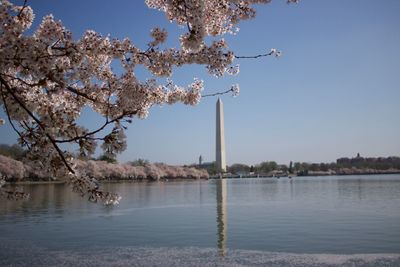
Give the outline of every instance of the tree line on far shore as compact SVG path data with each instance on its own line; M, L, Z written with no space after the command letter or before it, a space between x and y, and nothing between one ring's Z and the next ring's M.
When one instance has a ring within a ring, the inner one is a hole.
M92 159L76 159L75 163L79 172L83 175L99 180L142 179L151 180L184 178L199 179L207 179L209 176L206 170L192 167L176 166L172 166L160 163L150 163L146 160L141 159L122 164L118 163L103 155L96 160ZM40 163L27 159L25 151L17 145L10 146L2 144L0 147L0 177L10 182L17 181L40 181L53 179L40 167Z
M388 173L400 173L400 157L393 156L389 157L361 157L358 153L357 156L353 158L349 158L345 157L337 159L336 162L328 163L319 163L291 162L287 165L278 163L274 161L266 161L253 165L249 165L241 163L236 163L226 167L228 172L234 175L245 175L249 174L270 176L275 175L289 175L291 174L300 176L315 175L332 175L361 174ZM216 174L215 162L202 164L200 167L206 169L210 175Z
M258 164L252 165L237 163L228 166L227 170L229 174L242 176L251 175L269 176L278 175L295 175L299 176L318 175L336 175L359 174L392 173L400 173L400 157L393 156L389 157L361 157L358 153L357 156L352 158L342 157L331 163L319 163L291 162L287 165L278 163L274 161L265 161ZM152 180L182 178L209 178L209 175L217 175L215 162L205 163L199 165L193 164L189 166L171 166L161 163L151 163L147 160L141 159L126 163L118 163L114 157L103 154L96 158L87 158L77 156L75 162L81 174L101 180L124 179L147 179ZM12 145L0 144L0 175L9 181L34 180L46 180L51 179L43 170L39 164L32 162L32 159L28 159L26 151L16 144Z

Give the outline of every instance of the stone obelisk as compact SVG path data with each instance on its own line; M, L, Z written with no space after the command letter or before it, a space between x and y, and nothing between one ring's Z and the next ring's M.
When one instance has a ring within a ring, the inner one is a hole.
M224 126L223 104L220 98L219 98L216 105L216 164L217 172L221 173L226 172L226 162L225 147Z

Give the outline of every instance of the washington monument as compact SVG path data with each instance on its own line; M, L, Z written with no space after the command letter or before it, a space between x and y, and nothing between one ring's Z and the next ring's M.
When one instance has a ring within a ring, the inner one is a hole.
M225 148L224 127L224 119L223 108L223 104L220 98L219 98L216 105L216 164L217 172L221 173L226 172L226 161Z

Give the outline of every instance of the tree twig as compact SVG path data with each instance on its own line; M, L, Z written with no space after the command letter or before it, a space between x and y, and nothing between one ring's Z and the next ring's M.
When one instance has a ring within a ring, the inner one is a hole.
M235 58L240 59L254 59L262 57L265 57L273 55L277 53L276 51L272 51L270 52L265 54L261 54L253 56L239 56L235 55Z
M23 6L22 7L17 16L18 17L20 17L24 9L26 8L27 4L27 0L24 0Z
M1 93L5 109L8 120L13 129L18 135L24 143L28 148L29 150L30 148L30 147L28 143L24 138L20 132L17 129L12 121L10 117L10 115L8 107L3 91L1 90ZM2 83L1 85L1 89L2 89L3 85Z
M222 92L218 92L210 94L202 95L203 99L205 97L209 97L221 95L228 94L226 93L232 92L232 89L230 89Z
M13 91L6 81L6 79L5 81L1 75L0 76L0 81L5 87L8 92L14 99L28 114L39 126L45 135L49 140L52 144L54 148L55 148L61 159L67 168L71 173L75 174L75 172L69 164L66 159L63 153L53 138L49 133L47 133L45 128L41 121L33 114L17 96Z

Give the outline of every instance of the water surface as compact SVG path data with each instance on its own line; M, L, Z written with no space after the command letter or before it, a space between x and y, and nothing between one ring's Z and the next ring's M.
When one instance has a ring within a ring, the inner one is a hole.
M36 260L37 265L69 264L100 265L110 261L121 265L147 263L151 265L158 263L167 263L162 258L168 258L173 263L188 265L244 265L283 265L302 266L306 265L346 266L359 265L372 266L377 265L400 266L400 175L376 175L372 176L346 176L267 179L245 179L140 183L114 183L104 184L105 189L120 193L123 198L119 206L111 208L87 202L62 184L37 185L26 185L23 189L31 194L31 200L23 202L1 201L0 206L0 265L28 265Z

